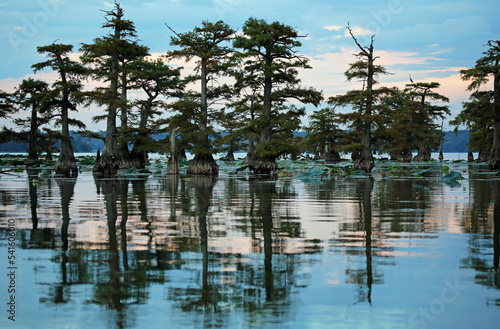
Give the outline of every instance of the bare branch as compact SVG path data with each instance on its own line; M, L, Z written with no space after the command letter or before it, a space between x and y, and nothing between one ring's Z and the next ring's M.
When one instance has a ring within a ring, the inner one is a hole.
M176 36L180 38L180 35L174 30L166 23L165 22L166 27L172 31Z
M352 38L355 42L358 47L364 54L368 56L369 55L365 48L360 45L358 41L354 35L348 21L347 27L348 31Z

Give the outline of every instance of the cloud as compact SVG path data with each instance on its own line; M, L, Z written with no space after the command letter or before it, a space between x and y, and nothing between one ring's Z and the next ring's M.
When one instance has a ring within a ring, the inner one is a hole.
M360 26L354 26L350 28L354 36L367 35L372 35L375 33ZM349 31L344 32L344 36L349 37L350 37L350 35Z
M323 26L323 28L328 30L329 31L333 31L331 30L337 31L343 28L344 28L344 26L338 25L332 25L328 26Z
M448 50L444 50L433 52L432 51L431 55L436 55L445 53L453 51L455 49L446 49Z

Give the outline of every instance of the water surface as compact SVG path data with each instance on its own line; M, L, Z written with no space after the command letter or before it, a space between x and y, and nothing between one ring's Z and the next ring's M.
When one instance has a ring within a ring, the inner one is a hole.
M380 328L495 328L500 322L500 178L480 166L459 163L450 165L452 170L462 173L465 179L451 183L442 181L440 171L426 177L397 176L386 179L376 172L368 176L333 177L329 179L300 179L299 175L275 180L223 173L219 178L153 175L115 179L97 179L84 171L77 179L41 178L25 173L0 176L0 255L3 273L0 277L2 313L0 328ZM8 245L9 223L15 223L16 322L8 320Z

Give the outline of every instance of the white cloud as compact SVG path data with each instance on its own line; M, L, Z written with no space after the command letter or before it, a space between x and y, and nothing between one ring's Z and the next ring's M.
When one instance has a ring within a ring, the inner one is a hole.
M372 35L375 33L360 26L354 26L350 28L354 36L367 35ZM344 35L344 36L349 37L350 37L350 35L349 31L346 31Z
M436 55L445 53L453 51L455 49L446 49L448 50L443 50L430 53L433 55Z
M328 26L323 26L324 29L326 29L330 31L335 30L333 31L337 31L343 28L344 28L344 26L338 25L332 25Z

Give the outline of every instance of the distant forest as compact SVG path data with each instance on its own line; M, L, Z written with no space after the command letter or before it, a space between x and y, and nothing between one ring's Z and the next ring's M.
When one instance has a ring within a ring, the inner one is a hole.
M443 152L458 153L466 153L468 149L467 145L469 136L469 130L460 130L457 135L452 131L446 132L443 148ZM72 143L75 153L90 153L97 152L97 150L103 150L104 146L103 140L92 138L83 137L73 132L71 133L72 139ZM28 145L24 143L8 142L10 143L0 144L0 152L5 153L20 153L27 152ZM165 138L165 134L158 134L153 137L157 140ZM298 132L294 134L302 137L306 136L306 132Z

